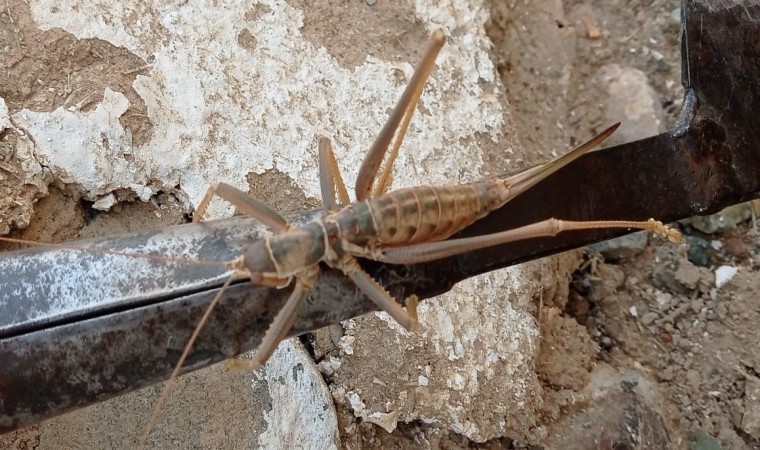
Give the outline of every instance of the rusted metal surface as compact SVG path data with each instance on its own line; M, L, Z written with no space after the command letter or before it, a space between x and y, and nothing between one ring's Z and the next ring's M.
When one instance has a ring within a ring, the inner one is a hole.
M219 268L60 250L34 250L0 255L0 433L160 381L168 376L193 328L221 283ZM760 197L760 99L760 6L742 2L711 2L686 1L683 5L682 57L685 100L681 117L670 132L588 155L461 233L475 235L505 230L551 217L576 220L643 219L654 217L667 221L713 212L732 204ZM600 230L508 244L431 263L411 266L391 266L368 262L364 266L399 298L414 291L423 299L445 292L455 283L471 276L613 237L621 232ZM241 283L232 287L211 318L188 359L187 370L199 368L255 347L289 292ZM262 231L251 219L234 218L203 227L188 225L99 241L105 249L134 252L151 250L161 254L186 255L215 260L231 259L239 248ZM376 309L351 282L336 273L325 270L293 329L298 334ZM111 279L103 275L106 269L121 275Z

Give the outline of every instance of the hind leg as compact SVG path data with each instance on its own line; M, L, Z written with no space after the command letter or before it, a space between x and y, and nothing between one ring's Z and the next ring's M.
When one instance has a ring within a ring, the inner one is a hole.
M445 41L442 31L438 30L432 34L422 59L397 104L365 157L356 180L356 198L360 201L370 197L377 173L394 135L397 135L392 152L389 157L378 187L374 190L374 194L383 193L389 185L393 164L426 81L432 71L437 56Z
M394 163L427 79L432 71L437 56L446 40L443 33L439 29L432 34L422 59L397 104L364 159L357 178L355 187L356 199L360 201L385 193L390 185ZM353 259L352 270L343 270L377 305L387 312L400 324L409 331L419 328L417 317L417 296L411 296L405 300L406 311L396 302L384 288L359 267ZM382 173L379 178L377 186L373 189L378 170L395 134L396 137Z
M681 243L681 233L653 219L645 221L565 221L552 218L517 228L492 234L427 243L417 244L404 247L384 248L373 258L379 261L394 264L412 264L432 261L472 251L512 242L534 238L555 236L560 233L575 230L584 230L610 228L637 229L645 230L659 235L674 243Z

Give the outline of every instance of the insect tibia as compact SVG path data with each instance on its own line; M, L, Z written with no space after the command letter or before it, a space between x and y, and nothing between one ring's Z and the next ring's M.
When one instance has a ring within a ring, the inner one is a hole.
M614 228L624 228L644 230L660 236L673 243L682 243L682 236L681 232L664 224L663 222L651 218L646 221L632 221L620 220L598 221L568 221L553 219L549 219L554 230L552 235L555 235L562 231L595 229Z

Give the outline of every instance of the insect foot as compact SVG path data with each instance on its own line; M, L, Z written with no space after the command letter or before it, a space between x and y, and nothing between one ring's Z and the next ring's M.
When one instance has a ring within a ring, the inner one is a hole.
M660 221L650 218L647 222L650 226L649 230L653 233L658 235L668 240L669 242L679 244L683 242L682 236L681 232L664 224Z

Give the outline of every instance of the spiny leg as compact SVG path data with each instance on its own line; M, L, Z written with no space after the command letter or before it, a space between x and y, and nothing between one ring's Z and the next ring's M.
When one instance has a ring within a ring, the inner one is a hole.
M456 239L445 241L382 249L373 259L383 262L394 264L409 264L427 262L471 251L511 242L540 237L551 237L565 231L576 230L585 230L607 228L626 228L647 230L666 238L672 243L681 243L681 233L653 219L646 221L565 221L552 218L510 230L481 236Z
M417 315L415 298L408 298L406 303L411 311L405 311L381 285L362 269L359 266L355 259L351 258L345 262L341 268L368 297L378 306L385 311L404 328L410 331L416 331L420 328L417 319Z
M325 137L319 137L319 171L321 192L324 206L327 211L336 211L338 206L346 205L350 202L346 188L333 152L330 140ZM340 203L336 205L336 192Z
M309 273L301 277L297 277L294 289L284 305L278 313L265 334L254 355L252 360L232 360L229 366L233 369L257 369L263 366L274 352L279 344L285 337L292 327L296 319L301 306L308 293L312 287L318 273L318 269L309 270Z
M173 383L187 358L191 349L213 310L218 304L227 288L228 288L235 277L235 273L232 273L226 280L210 303L187 343L179 359L165 385L157 401L149 418L144 431L138 443L138 448L143 449L152 430L155 426L158 416L167 398Z
M357 200L363 200L369 196L378 170L394 134L397 136L377 185L373 191L372 196L380 195L386 192L390 184L395 161L427 79L432 71L437 56L446 40L443 33L438 29L432 34L422 59L394 110L367 154L360 169L356 184ZM414 294L405 300L406 312L401 308L384 288L354 263L358 269L347 273L362 290L379 306L391 315L396 321L409 330L415 330L419 327L417 311L418 298Z
M426 81L434 66L435 58L445 42L445 37L442 31L437 30L431 35L422 59L394 109L365 157L356 180L356 198L360 201L369 197L376 175L392 139L402 120L405 116L409 116L404 125L400 130L396 139L397 145L393 147L400 146L410 119ZM393 161L389 159L386 165L386 171L392 170Z
M200 222L210 201L215 195L225 200L237 208L245 214L261 222L274 231L279 231L286 228L288 224L286 220L272 208L254 198L248 194L228 184L221 182L217 182L210 187L197 207L193 218L193 222Z

